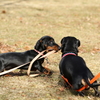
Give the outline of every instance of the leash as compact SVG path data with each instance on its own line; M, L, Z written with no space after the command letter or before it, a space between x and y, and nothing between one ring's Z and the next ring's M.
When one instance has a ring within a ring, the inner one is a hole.
M44 58L55 52L54 50L50 52L49 52L41 57L40 56L46 51L44 51L40 53L39 54L39 55L34 58L31 62L28 68L27 75L30 76L30 71L33 64L38 58L40 59ZM39 57L40 57L41 58L39 58Z
M91 84L97 80L99 77L100 79L100 73L98 73L94 78L90 80L90 84ZM81 88L77 90L75 90L79 92L87 88L89 86L87 85L86 85ZM62 75L61 75L64 80L69 84L69 86L73 87L69 82L67 78L66 78ZM74 53L68 53L64 54L62 58L68 55L75 55L76 57L76 54Z
M10 72L15 70L26 65L30 63L29 61L28 63L26 63L16 67L6 71L0 73L0 75L3 75Z
M33 64L45 51L45 50L41 52L30 62L30 64L28 68L27 75L29 76L30 75L30 71Z

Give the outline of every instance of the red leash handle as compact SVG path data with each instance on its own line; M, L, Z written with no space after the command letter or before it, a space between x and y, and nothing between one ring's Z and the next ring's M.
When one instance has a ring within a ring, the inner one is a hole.
M97 74L94 78L90 80L90 84L91 84L99 78L100 78L100 73L98 74ZM89 86L87 85L86 85L81 88L77 90L79 92L83 90Z

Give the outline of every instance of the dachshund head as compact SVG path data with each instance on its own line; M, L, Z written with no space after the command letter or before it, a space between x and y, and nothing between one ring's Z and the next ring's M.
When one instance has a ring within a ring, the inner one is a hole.
M49 36L44 36L38 40L35 46L35 49L41 52L41 51L45 50L50 51L55 50L56 52L60 50L60 46L56 43L55 42L53 38Z
M69 36L67 37L62 38L61 43L61 51L62 53L73 52L77 54L78 54L78 48L80 45L80 40L74 37Z

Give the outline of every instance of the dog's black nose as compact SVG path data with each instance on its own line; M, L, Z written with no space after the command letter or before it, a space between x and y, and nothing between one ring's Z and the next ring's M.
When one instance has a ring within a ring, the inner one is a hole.
M59 50L62 48L59 46L58 49Z

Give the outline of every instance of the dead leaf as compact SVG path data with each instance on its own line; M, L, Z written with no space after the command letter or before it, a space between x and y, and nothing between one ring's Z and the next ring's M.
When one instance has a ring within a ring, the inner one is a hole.
M65 89L64 87L60 87L59 89L62 93Z
M4 10L2 10L2 13L5 14L7 12Z

